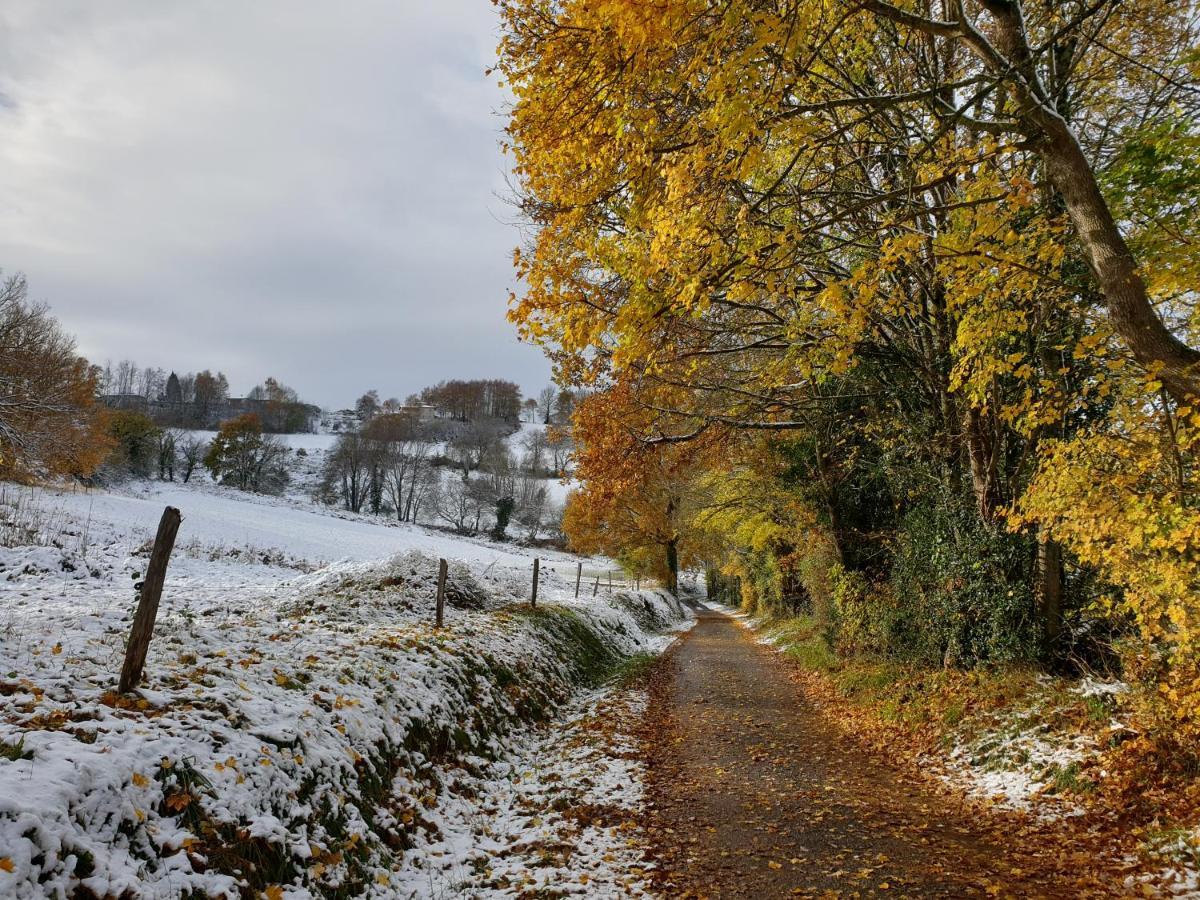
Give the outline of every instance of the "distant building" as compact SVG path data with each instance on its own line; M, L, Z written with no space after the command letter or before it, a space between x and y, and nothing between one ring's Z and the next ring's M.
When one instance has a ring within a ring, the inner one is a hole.
M439 412L436 406L429 404L410 404L401 407L401 413L412 416L418 423L428 423L439 417Z

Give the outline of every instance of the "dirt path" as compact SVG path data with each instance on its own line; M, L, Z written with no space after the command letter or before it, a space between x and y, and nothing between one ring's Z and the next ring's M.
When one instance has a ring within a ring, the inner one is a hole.
M649 765L647 824L660 870L659 888L670 897L1067 897L1117 895L1106 877L1079 866L1090 885L1062 881L1031 857L1015 833L1006 842L1002 822L964 812L921 777L872 756L826 720L788 676L789 665L726 616L702 610L697 626L661 662L653 678L646 747Z

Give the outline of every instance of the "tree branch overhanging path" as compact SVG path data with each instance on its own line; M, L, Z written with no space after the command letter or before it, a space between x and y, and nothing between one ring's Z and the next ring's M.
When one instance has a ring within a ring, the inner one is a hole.
M529 239L514 255L523 290L511 298L510 319L550 355L562 381L591 388L575 427L581 485L563 524L634 566L665 569L664 536L729 600L762 621L806 620L812 644L795 645L843 696L830 716L904 733L905 740L975 740L977 722L938 733L976 700L974 680L945 708L930 710L930 679L1026 671L1058 678L1095 670L1122 681L1120 707L1144 740L1137 745L1092 734L1085 714L1073 726L1104 761L1077 791L1128 835L1171 818L1193 826L1200 797L1174 787L1176 746L1200 740L1200 502L1200 306L1200 218L1200 4L1194 0L729 0L725 3L502 0L501 71L515 94L507 131ZM892 665L912 675L902 699L875 684ZM723 690L737 672L681 675ZM695 716L680 711L673 739L687 744ZM1173 785L1155 794L1142 789L1148 771ZM801 782L811 774L799 758L786 762ZM1007 835L999 860L1024 839Z
M1186 344L1167 327L1154 308L1137 263L1100 188L1096 175L1075 130L1058 108L1056 100L1044 83L1038 67L1042 52L1030 45L1021 0L976 0L974 5L987 14L991 31L968 12L965 0L946 0L948 15L944 21L916 14L885 0L863 0L862 8L887 21L943 41L959 43L970 50L992 77L1009 87L1019 104L1011 131L1031 141L1042 158L1048 180L1058 192L1106 303L1112 324L1142 366L1158 374L1166 388L1178 399L1200 396L1200 352ZM1098 0L1070 27L1077 28L1120 0ZM1003 122L986 123L1003 133Z

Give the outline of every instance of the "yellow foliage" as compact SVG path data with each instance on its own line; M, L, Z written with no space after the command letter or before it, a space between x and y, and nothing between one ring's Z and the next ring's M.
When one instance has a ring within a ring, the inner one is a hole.
M1099 600L1114 612L1130 615L1150 647L1158 649L1171 664L1163 690L1192 735L1200 736L1200 669L1196 660L1200 643L1200 521L1200 479L1195 468L1200 447L1200 420L1191 410L1177 408L1163 397L1150 403L1138 384L1126 384L1116 412L1098 426L1048 447L1036 475L1018 507L1012 524L1039 522L1085 564L1096 567L1119 590Z
M813 0L780 5L692 0L503 0L499 68L515 99L506 139L534 230L531 244L514 255L523 290L508 313L525 338L548 348L561 379L600 388L576 418L582 488L568 503L564 525L577 548L617 553L637 567L654 566L665 543L682 539L696 560L721 560L754 604L798 572L813 599L832 598L829 573L840 554L811 497L780 489L778 464L757 440L729 437L739 429L799 432L847 470L858 462L853 438L871 446L880 464L924 466L888 497L898 508L916 501L931 481L973 494L988 529L1009 509L1012 528L1040 528L1113 586L1108 614L1133 617L1147 645L1174 663L1167 687L1186 721L1200 721L1200 672L1193 663L1200 577L1196 414L1168 403L1119 343L1037 151L1015 130L980 128L933 109L913 46L896 50L896 29L851 4ZM1146 184L1137 157L1112 167L1126 182L1118 217L1147 260L1151 294L1186 322L1195 305L1194 217L1166 177ZM1121 110L1153 76L1109 53L1083 53L1071 62L1072 89L1092 132L1126 127ZM1152 14L1119 3L1095 28L1114 47L1161 48L1186 31L1165 0L1151 0ZM1156 136L1147 151L1187 154L1200 144L1187 127ZM1038 5L1028 27L1050 47L1057 11ZM862 97L865 84L893 101L882 114ZM652 442L691 433L700 443ZM803 573L801 546L819 561ZM985 103L1007 104L1003 88Z

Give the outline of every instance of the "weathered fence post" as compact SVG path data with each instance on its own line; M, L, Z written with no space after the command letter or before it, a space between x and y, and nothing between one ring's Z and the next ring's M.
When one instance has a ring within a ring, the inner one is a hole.
M577 565L577 574L574 597L578 600L580 589L582 570L582 564L580 561Z
M597 574L596 578L593 591L593 597L597 596L600 583L600 576Z
M612 570L608 570L608 589L611 594L613 587L613 575Z
M447 562L444 558L439 560L439 566L436 601L436 615L435 613L436 627L439 629L443 627L444 619L444 611L445 589L447 577Z
M640 574L636 579L636 587L635 589L640 592Z
M533 579L531 599L531 607L536 607L538 589L539 573L540 560L535 557L533 567Z
M167 505L160 521L147 568L139 593L139 600L128 642L119 682L119 692L123 694L134 688L141 680L149 644L152 635L169 560L181 520L181 515L178 509Z

